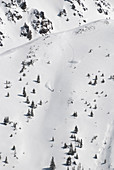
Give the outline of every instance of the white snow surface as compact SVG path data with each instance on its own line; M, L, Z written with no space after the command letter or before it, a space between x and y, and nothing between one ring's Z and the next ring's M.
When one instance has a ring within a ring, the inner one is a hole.
M13 0L12 2L16 5L10 5L12 6L10 7L5 7L4 1L7 5L9 3L11 4L11 0L0 0L0 31L3 33L4 37L2 40L3 47L0 47L0 50L3 51L10 49L28 42L29 41L26 37L20 36L21 28L24 24L25 23L27 24L32 32L32 40L41 36L38 31L34 30L31 24L31 18L34 18L32 13L30 12L34 9L36 9L40 12L43 11L45 15L45 17L51 21L53 25L53 30L50 31L53 33L62 32L67 31L94 21L102 19L114 19L114 4L113 0L31 0L27 0L25 1L27 5L26 9L25 11L20 8L17 2L24 2L21 0ZM18 16L20 15L23 17L18 20L14 15L14 22L8 14L7 16L8 11L11 11L11 13ZM59 17L60 12L64 9L66 11L66 15L65 13L60 16ZM9 16L9 21L8 19Z
M114 170L114 87L114 15L114 4L113 0L82 0L78 1L58 0L31 0L26 0L27 8L24 12L18 5L11 8L12 12L16 10L22 15L22 19L16 22L8 21L5 13L10 8L6 8L0 0L0 17L4 23L0 22L0 30L5 37L0 34L3 46L0 46L0 170L50 170L50 163L53 156L57 170L72 170ZM53 29L50 34L42 36L35 32L32 27L30 22L32 17L31 12L34 8L40 11L44 11L45 15L53 24ZM32 40L29 40L25 37L20 37L20 29L26 21L32 31ZM27 116L28 110L31 110L31 104L33 100L35 104L35 108L33 108L33 116ZM73 156L68 154L71 142L76 152ZM67 16L58 16L59 12L65 8ZM71 165L67 167L66 161L69 156L71 157ZM76 140L70 137L75 136L77 140L82 140L82 148ZM99 7L98 3L101 5L104 12L100 13L98 11ZM5 126L4 119L9 116L9 121ZM73 132L76 125L78 128L78 133ZM73 3L76 7L75 12L71 8ZM23 96L23 89L25 86L26 97ZM68 147L66 149L62 146L66 143ZM39 74L40 82L36 82ZM77 117L73 116L74 112L77 112ZM26 104L27 96L30 102ZM83 7L88 9L84 12ZM108 15L103 13L108 11ZM15 150L11 148L15 145ZM5 162L6 156L8 163ZM78 153L78 159L75 158ZM81 18L78 14L82 14ZM3 0L8 3L9 1Z
M113 46L114 42L114 20L100 20L66 32L51 34L34 40L24 45L4 52L0 54L0 100L1 106L0 123L0 150L1 154L0 169L3 170L9 170L13 169L20 170L44 170L49 169L50 161L53 155L57 170L67 170L66 161L69 155L67 154L69 149L62 149L65 142L68 146L71 142L79 156L78 160L71 156L73 162L69 168L71 170L74 166L77 170L80 162L84 170L113 170L114 166L114 108L113 104L114 98L114 82L113 78L114 72L114 50ZM78 132L75 137L83 140L83 144L82 148L77 147L77 146L74 140L70 138L76 125L78 128ZM29 108L32 100L37 106L34 110L33 108L34 117L28 118L26 115ZM30 104L25 103L27 97L23 97L22 93L24 87L29 98ZM4 117L8 116L10 121L7 125L3 124ZM91 80L93 83L96 75L97 77L97 85L92 85L88 84ZM14 151L10 149L14 146L16 147L16 157L14 157ZM22 68L22 63L25 63L25 67L22 73L19 72ZM78 116L73 118L72 113L77 112ZM40 83L36 82L38 74L40 77ZM17 123L16 130L14 130L13 123ZM6 155L8 160L8 164L4 163ZM90 116L91 110L93 113L93 117ZM27 65L31 60L33 64ZM35 94L31 91L35 88ZM97 153L97 159L93 158ZM72 164L75 160L77 165ZM39 105L40 101L42 101L42 105ZM91 76L87 76L88 72ZM9 97L7 97L7 93L9 93ZM50 140L54 137L54 141ZM106 163L103 162L106 158Z

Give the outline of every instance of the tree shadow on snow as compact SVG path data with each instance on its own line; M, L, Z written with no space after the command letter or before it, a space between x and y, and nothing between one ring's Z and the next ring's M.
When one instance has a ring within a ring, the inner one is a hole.
M1 125L5 125L6 127L6 124L1 122L0 123Z
M35 81L34 79L33 82L37 83L36 79ZM44 168L44 170L45 170L45 169Z
M65 163L61 164L64 166L69 166Z
M50 168L44 168L41 170L50 170Z
M18 94L19 97L23 97L23 95L22 94Z

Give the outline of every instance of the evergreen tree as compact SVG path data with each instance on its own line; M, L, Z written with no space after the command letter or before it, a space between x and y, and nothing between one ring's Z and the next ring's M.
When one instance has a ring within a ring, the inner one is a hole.
M30 111L30 109L28 109L27 116L31 116Z
M4 162L7 164L8 164L7 155Z
M26 2L22 2L20 5L20 9L21 7L24 11L27 7Z
M75 158L78 159L78 154L76 154Z
M93 117L93 112L91 110L90 117Z
M27 97L26 96L25 86L23 89L23 97Z
M72 144L69 149L68 155L74 155L74 152Z
M103 79L102 78L101 83L105 83L105 80Z
M52 157L50 165L50 170L55 170L56 168L54 160L54 157Z
M27 34L27 37L30 41L32 38L32 31L30 29Z
M96 85L97 83L97 79L94 79L94 81L92 85Z
M37 83L40 83L40 76L38 74L37 79Z
M83 145L82 140L81 138L80 144L80 148L82 148Z
M7 97L9 97L9 91L6 96Z
M42 100L40 100L39 105L42 105Z
M32 107L31 109L31 116L33 117L34 116L33 109Z
M77 112L74 112L72 116L77 117L77 115L78 117Z
M32 92L35 94L35 90L34 88Z
M54 138L53 136L51 141L54 142Z
M4 125L7 125L9 122L9 117L5 117L4 120Z
M16 130L17 123L13 123L14 130Z
M63 148L66 149L68 147L66 143L65 142Z
M12 148L12 150L16 150L15 144Z
M97 159L97 154L95 154L94 158Z
M31 108L34 108L35 106L34 101L32 101L31 104Z
M77 126L75 126L74 130L74 134L75 132L77 135L78 130Z
M26 102L28 105L30 103L29 98L27 95Z
M22 81L22 78L20 76L19 81Z
M106 164L106 158L104 161L104 164Z
M68 157L66 161L66 165L69 166L71 165L71 157Z
M95 107L94 105L93 109L97 109L97 105L95 103Z

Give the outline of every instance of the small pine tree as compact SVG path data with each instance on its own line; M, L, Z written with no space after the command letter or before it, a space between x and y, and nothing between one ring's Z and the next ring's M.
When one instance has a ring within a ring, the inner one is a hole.
M68 147L66 143L65 142L63 148L66 149Z
M53 136L51 141L54 142L54 138Z
M9 122L9 117L5 117L4 120L4 125L7 125Z
M96 74L95 79L96 81L98 79Z
M32 31L30 29L27 34L27 37L30 41L32 38Z
M39 105L42 105L42 100L40 100Z
M37 79L37 83L40 83L40 76L38 74Z
M68 157L66 161L66 165L69 166L71 165L71 157Z
M106 164L106 158L104 161L104 164Z
M23 95L25 91L25 87L23 87Z
M76 154L75 158L78 159L78 154Z
M26 97L26 92L24 92L23 97Z
M30 109L28 109L27 116L31 116L30 111Z
M17 123L13 123L14 130L16 130Z
M22 81L22 78L20 76L19 81Z
M97 109L97 105L95 103L95 107L94 105L93 109Z
M92 85L92 81L91 81L87 84Z
M7 97L9 97L9 91L6 96Z
M104 77L104 74L102 72L101 77Z
M26 2L22 2L20 5L20 9L21 7L24 11L27 7Z
M77 135L78 130L77 126L75 126L74 130L74 134L75 132Z
M34 101L32 101L31 104L31 108L34 108L35 106Z
M102 78L101 83L105 83L105 80L103 79Z
M88 72L87 77L90 77L90 74Z
M77 112L74 112L72 116L77 117L77 115L78 117Z
M80 144L80 148L82 148L83 145L82 140L81 138Z
M27 95L26 102L28 105L30 103L29 98Z
M7 164L8 164L7 155L4 162Z
M73 134L72 136L71 134L70 138L74 138Z
M34 116L33 109L32 107L31 109L31 116L33 117Z
M26 96L25 86L23 89L23 97L27 97Z
M96 85L97 83L97 79L95 79L92 85Z
M90 117L93 117L93 112L91 110Z
M14 145L11 150L16 150L16 149L15 145Z
M97 154L95 154L94 158L97 159Z
M16 150L14 150L14 157L16 157Z
M76 161L73 161L73 164L76 165ZM73 169L71 170L75 170L75 166L71 168Z
M34 88L32 92L33 92L34 95L35 93L35 89Z
M52 157L50 165L50 170L55 170L56 168L54 160L54 157Z
M74 153L73 146L71 144L69 150L68 155L74 155Z

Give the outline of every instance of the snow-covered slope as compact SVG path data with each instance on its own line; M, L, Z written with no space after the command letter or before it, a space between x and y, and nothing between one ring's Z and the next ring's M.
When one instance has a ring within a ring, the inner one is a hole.
M17 45L21 45L42 35L52 33L64 31L75 28L81 25L83 25L90 22L101 19L114 19L114 4L112 0L106 1L108 0L45 0L47 1L43 0L42 1L38 0L25 0L27 1L19 0L3 0L5 1L0 0L0 50L4 50L12 48L16 46Z
M114 147L113 143L114 137L113 133L114 129L114 106L113 108L114 94L113 86L114 82L114 50L113 46L114 42L114 21L110 20L100 20L78 28L64 32L51 34L34 40L24 45L4 52L0 54L0 100L1 106L0 123L0 151L1 153L0 170L9 170L13 169L20 170L48 170L53 155L57 170L75 169L94 170L112 170L114 166L113 158L114 160ZM71 166L67 166L66 162L68 157L71 157ZM4 118L8 117L9 119L8 124L6 119L6 126L4 123ZM34 106L30 104L34 102ZM7 162L5 160L7 156Z

